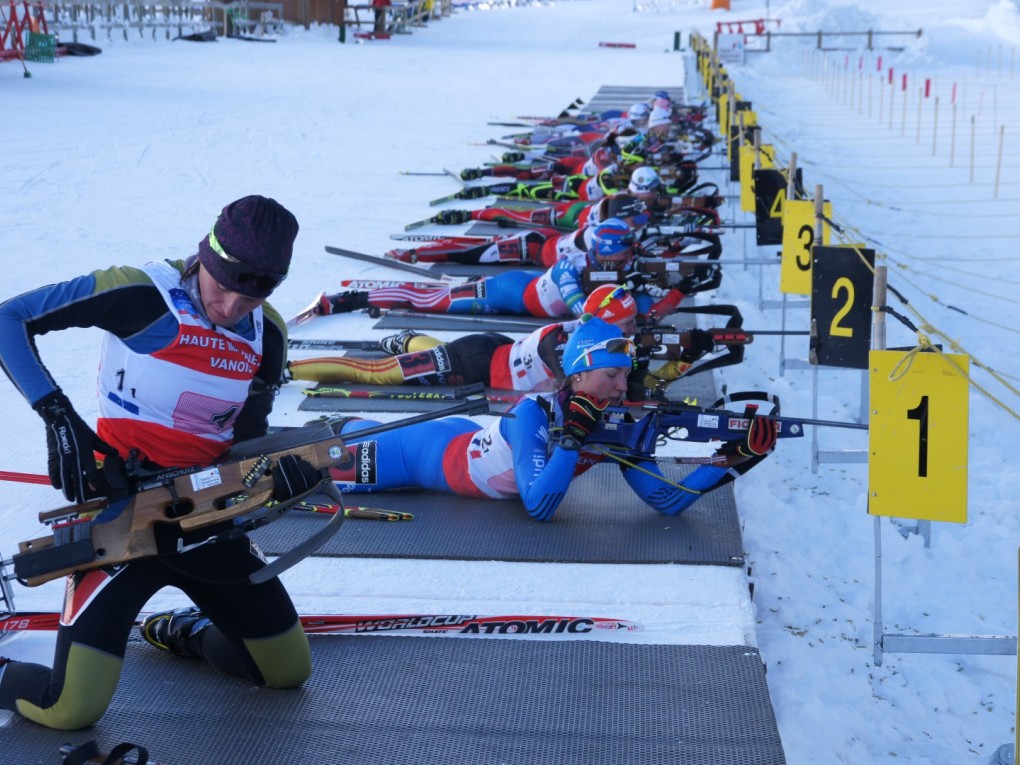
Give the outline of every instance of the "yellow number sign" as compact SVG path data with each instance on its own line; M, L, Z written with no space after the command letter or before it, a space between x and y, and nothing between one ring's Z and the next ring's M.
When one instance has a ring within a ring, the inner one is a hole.
M811 251L814 240L814 202L806 200L793 200L785 199L782 208L782 241L780 279L780 291L786 294L810 295L811 291L812 257ZM822 232L822 244L829 245L831 238L831 232L828 224L824 222ZM831 203L823 202L823 214L831 220Z
M754 183L754 167L756 156L759 163L759 167L763 169L770 169L774 167L772 145L763 145L756 151L753 145L745 143L740 151L739 160L740 164L739 169L741 210L745 212L754 212L756 205Z
M869 489L869 514L936 521L965 523L967 516L968 454L968 381L949 361L953 360L964 373L969 373L969 357L952 353L945 358L936 353L917 353L913 357L908 370L894 381L889 375L904 359L906 352L885 350L870 352Z

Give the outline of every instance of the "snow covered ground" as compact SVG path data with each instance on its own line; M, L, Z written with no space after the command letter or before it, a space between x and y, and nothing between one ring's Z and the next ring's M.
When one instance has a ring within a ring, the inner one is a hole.
M921 37L876 38L876 45L903 45L905 50L815 52L811 38L776 38L771 52L728 67L740 93L752 103L782 165L795 151L809 189L822 183L839 223L889 257L890 280L931 325L1002 376L1006 386L974 368L974 380L1001 403L975 391L971 398L969 522L934 525L929 549L907 522L882 522L886 631L1015 635L1017 630L1017 366L1013 352L1020 319L1016 247L1020 236L1020 154L1014 135L1020 108L1016 50L1020 42L1020 14L1016 0L973 0L967 3L794 0L788 3L732 1L733 11L710 11L708 0L566 0L467 11L388 42L338 45L335 28L292 29L275 44L100 40L102 56L32 65L29 80L16 62L0 66L5 153L0 165L0 248L7 268L2 297L102 266L190 255L223 204L251 192L273 196L294 211L301 224L292 276L272 301L287 316L344 278L393 274L326 254L324 244L377 253L391 246L389 234L430 213L425 201L454 191L450 178L398 174L473 166L490 159L484 140L513 131L485 124L525 114L554 114L579 96L588 100L602 85L696 85L686 57L672 50L674 32L711 34L717 21L770 17L786 31L924 30ZM835 463L810 472L810 439L783 442L773 459L738 483L737 495L755 592L751 606L743 572L679 567L309 560L285 575L302 612L575 612L637 620L648 629L625 640L758 644L769 667L768 682L789 763L986 763L1013 734L1016 684L1014 656L889 654L880 668L873 665L874 522L866 513L867 466ZM779 369L779 340L759 335L741 365L715 374L733 390L767 388L781 397L786 414L811 415L811 372ZM86 417L91 418L99 335L83 329L40 339L50 368ZM7 427L0 460L3 471L43 472L45 442L36 416L8 384L0 389ZM34 514L62 503L56 491L10 482L0 487L0 554L43 532ZM779 311L760 308L758 270L729 267L714 300L740 306L748 329L779 328ZM823 369L817 417L851 421L859 412L859 373ZM299 331L303 336L369 336L366 317L320 319ZM51 638L34 634L4 641L4 655L49 661ZM737 230L725 236L725 257L764 257L777 248L755 248L753 234ZM16 591L21 609L56 609L60 584ZM825 449L865 449L863 434L826 428L819 436ZM280 395L273 424L303 423L295 388ZM908 76L906 111L899 90L889 111L887 72ZM915 336L893 321L888 345L914 345ZM166 591L150 607L177 606L181 595ZM933 88L918 117L917 92L927 79ZM768 272L763 296L778 298L777 277ZM635 49L599 48L598 42L634 42ZM803 358L805 348L787 344L787 354ZM995 194L1000 134L1005 138Z

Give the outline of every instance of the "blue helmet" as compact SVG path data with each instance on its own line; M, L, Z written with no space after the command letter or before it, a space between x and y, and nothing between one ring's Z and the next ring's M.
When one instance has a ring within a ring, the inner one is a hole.
M620 255L626 253L634 247L635 241L634 235L628 224L618 218L609 218L596 226L593 232L589 258L598 261L609 259L619 259Z

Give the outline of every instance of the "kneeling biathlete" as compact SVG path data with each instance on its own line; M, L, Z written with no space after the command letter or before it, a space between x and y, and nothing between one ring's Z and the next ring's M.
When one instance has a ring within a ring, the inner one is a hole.
M617 327L593 317L575 329L563 351L563 371L567 379L558 392L526 396L511 408L512 417L500 418L484 427L467 418L447 418L388 432L360 441L356 431L376 424L366 420L345 421L340 431L356 459L349 470L330 469L332 478L343 492L373 492L415 487L479 498L505 499L520 498L527 512L537 520L550 521L566 494L572 480L606 458L603 450L585 446L586 439L598 427L607 406L619 404L627 389L627 378L632 365L633 343ZM734 469L703 464L678 483L664 477L651 455L621 464L621 471L629 486L644 502L665 515L677 515L710 490L761 462L775 448L776 422L763 416L753 418L746 441L725 442L719 452L735 458Z

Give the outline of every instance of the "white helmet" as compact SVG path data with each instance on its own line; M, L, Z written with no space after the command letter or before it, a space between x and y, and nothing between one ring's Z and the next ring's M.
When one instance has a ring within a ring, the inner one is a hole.
M628 185L628 190L633 194L649 192L655 191L662 187L663 183L657 172L652 167L638 167L632 174L630 181Z
M638 102L628 109L626 117L632 121L638 121L645 120L649 117L651 110L650 106L644 102Z

